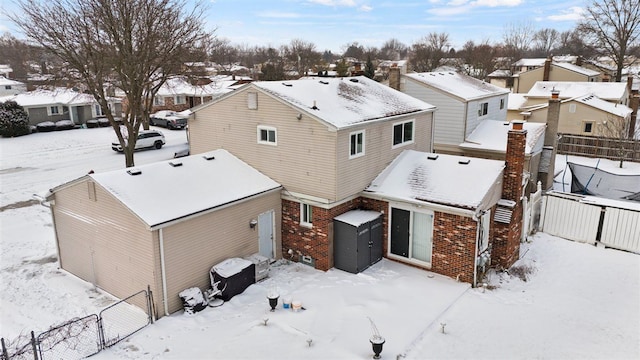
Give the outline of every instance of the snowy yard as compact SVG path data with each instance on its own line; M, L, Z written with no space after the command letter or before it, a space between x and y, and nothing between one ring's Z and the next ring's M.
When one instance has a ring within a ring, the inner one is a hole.
M370 317L386 340L382 354L383 359L405 358L500 359L640 359L640 255L575 243L540 233L521 247L521 259L511 271L490 274L487 287L472 289L466 284L384 259L361 274L355 275L335 269L323 273L304 265L280 261L273 265L269 279L252 286L219 308L208 308L194 315L176 314L163 318L115 346L94 356L100 359L214 358L219 359L367 359L373 355L368 340L371 334ZM93 171L98 172L124 167L124 158L110 149L111 130L102 128L38 134L12 139L0 139L0 336L10 340L33 329L36 333L69 319L95 313L114 301L111 296L57 268L56 249L50 213L47 208L30 201L34 193L44 193L50 188ZM136 163L142 164L171 158L186 142L185 132L161 129L167 138L166 148L136 152ZM265 294L275 289L283 297L290 296L301 301L306 310L295 312L280 307L271 313Z

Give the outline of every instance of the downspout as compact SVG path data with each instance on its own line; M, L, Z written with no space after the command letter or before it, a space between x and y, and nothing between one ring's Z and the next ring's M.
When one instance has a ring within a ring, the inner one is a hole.
M168 309L168 301L166 279L165 261L164 250L164 246L163 231L162 227L159 231L159 236L160 258L161 271L162 287L162 292L163 300L165 315L166 316L170 315Z
M474 252L475 253L473 267L474 265L473 278L473 282L472 287L476 288L477 280L477 276L478 258L479 254L478 253L478 240L479 236L481 233L480 231L476 231L475 247ZM482 228L483 224L482 223L482 215L481 213L479 217L478 215L478 220L477 220L480 227Z

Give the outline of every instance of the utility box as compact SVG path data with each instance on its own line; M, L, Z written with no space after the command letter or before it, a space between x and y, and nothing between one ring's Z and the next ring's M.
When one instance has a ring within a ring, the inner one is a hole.
M255 266L255 281L256 283L268 277L269 269L269 259L257 253L252 255L245 257L245 259L251 261Z
M334 218L334 266L339 269L353 273L358 273L364 270L381 259L383 254L382 217L380 212L363 210L352 210Z

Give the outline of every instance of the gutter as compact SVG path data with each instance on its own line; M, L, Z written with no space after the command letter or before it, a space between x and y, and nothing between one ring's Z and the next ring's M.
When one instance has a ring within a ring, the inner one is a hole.
M159 230L159 236L160 258L161 271L162 287L163 305L164 305L165 316L169 316L168 303L167 286L166 279L165 256L164 251L164 247L163 230L161 227Z

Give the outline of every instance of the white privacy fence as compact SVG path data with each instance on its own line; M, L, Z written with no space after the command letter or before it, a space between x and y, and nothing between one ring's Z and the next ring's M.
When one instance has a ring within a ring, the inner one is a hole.
M540 224L540 230L552 235L575 241L593 244L600 244L610 247L640 254L640 203L612 200L575 194L548 192L542 200L542 212Z

